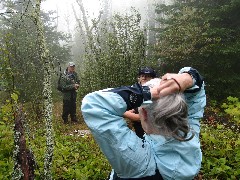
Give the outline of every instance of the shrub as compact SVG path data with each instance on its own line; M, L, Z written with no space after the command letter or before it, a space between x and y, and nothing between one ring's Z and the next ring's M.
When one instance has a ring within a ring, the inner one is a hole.
M225 103L221 106L225 109L225 115L221 112L215 108L211 107L212 113L207 120L209 122L206 124L202 124L201 139L202 142L203 158L201 173L204 179L240 179L240 135L239 131L240 117L240 103L238 99L239 98L229 97L227 99L227 103Z
M0 179L11 179L11 173L13 169L13 162L12 158L13 148L13 133L12 129L3 122L0 122L0 160L0 167L1 171L0 175Z
M201 171L203 175L204 179L239 179L240 177L240 134L233 131L227 128L223 125L217 125L217 128L204 124L202 126L201 140L202 142L203 158L202 167Z
M111 167L95 142L91 134L83 135L79 134L77 129L83 125L71 125L67 126L59 123L55 128L55 141L53 162L52 175L53 179L82 179L80 180L89 179L104 179L109 175L107 174L111 171ZM44 130L38 130L35 134L35 138L31 141L31 145L36 158L38 164L38 168L36 171L36 179L41 179L44 166L44 156L46 144L44 134Z
M222 107L226 110L224 111L231 116L234 124L238 126L240 125L240 102L238 98L234 97L231 97L231 96L226 99L228 100L227 103L223 103Z

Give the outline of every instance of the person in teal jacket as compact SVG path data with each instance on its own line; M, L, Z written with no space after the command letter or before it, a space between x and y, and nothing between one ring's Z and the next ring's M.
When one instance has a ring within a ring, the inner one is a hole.
M202 155L199 138L200 128L200 121L203 116L206 99L203 78L194 68L186 67L180 70L179 74L167 74L162 77L161 81L151 80L144 85L134 84L136 85L103 90L90 93L83 98L81 109L84 119L99 146L114 170L109 179L162 179L191 180L197 175L201 167ZM138 107L142 126L145 132L144 140L138 137L133 131L129 129L122 115L128 110Z
M79 79L78 75L75 71L75 63L73 62L69 62L67 69L61 77L60 82L62 88L63 98L63 109L62 118L64 122L64 123L68 123L68 118L69 114L72 122L77 122L76 113L76 104L77 92L76 92L79 87L80 80Z

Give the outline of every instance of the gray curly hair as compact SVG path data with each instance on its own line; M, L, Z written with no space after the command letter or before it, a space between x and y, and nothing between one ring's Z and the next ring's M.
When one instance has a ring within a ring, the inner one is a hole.
M172 137L180 141L187 141L193 138L194 134L195 133L191 132L191 136L189 135L190 129L188 121L188 109L187 105L183 96L183 94L179 93L175 93L162 97L146 106L145 107L148 113L148 118L151 122L154 127L158 130L159 134L160 134L166 137ZM155 78L145 83L144 86L149 86L150 88L160 83L161 80L159 78Z

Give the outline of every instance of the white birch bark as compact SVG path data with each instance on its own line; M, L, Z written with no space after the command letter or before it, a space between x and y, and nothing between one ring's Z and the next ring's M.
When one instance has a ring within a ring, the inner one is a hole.
M40 16L40 10L41 0L36 0L36 8L34 16L35 23L37 28L37 39L39 47L39 56L40 60L44 65L44 76L43 89L44 109L44 117L46 129L46 148L44 164L44 179L48 180L52 179L51 173L53 154L54 147L52 121L52 94L51 85L51 64L49 58L49 53L46 44L46 40L45 40L43 23Z

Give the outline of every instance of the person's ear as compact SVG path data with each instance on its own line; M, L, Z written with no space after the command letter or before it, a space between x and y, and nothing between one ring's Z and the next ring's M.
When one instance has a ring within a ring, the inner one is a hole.
M143 121L144 119L146 121L148 116L147 115L147 110L145 108L141 108L142 113L143 117Z

